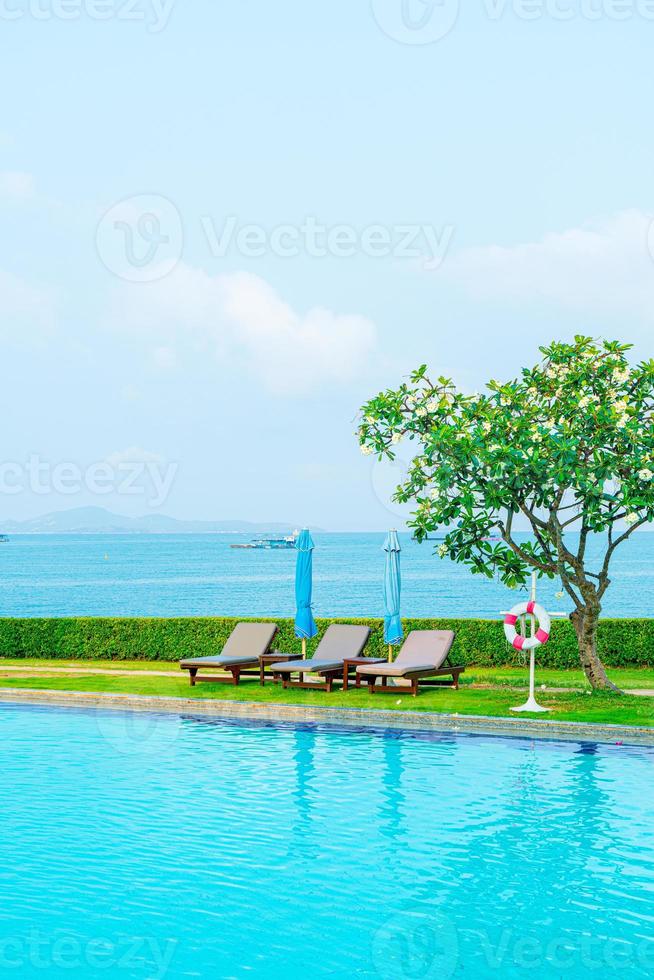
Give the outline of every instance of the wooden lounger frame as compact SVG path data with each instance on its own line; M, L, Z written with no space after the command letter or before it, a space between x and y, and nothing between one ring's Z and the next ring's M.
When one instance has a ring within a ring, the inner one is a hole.
M318 681L314 682L304 681L304 673L299 671L299 680L295 681L290 678L287 674L275 674L273 665L272 671L276 681L281 678L283 689L296 688L315 690L323 690L332 693L334 680L342 678L343 672L343 667L342 665L337 668L323 672L315 672L316 676L324 678L322 683Z
M459 675L465 671L464 665L451 665L447 663L449 656L440 668L426 668L412 671L409 667L406 672L400 675L385 676L381 674L377 675L357 675L356 684L360 686L360 680L366 680L369 693L390 693L394 694L409 693L414 697L418 696L420 680L423 685L437 687L450 687L459 690ZM398 685L389 686L388 680L407 680L411 682L410 686ZM448 675L452 676L452 683L434 679L438 677ZM381 685L375 684L376 676L381 677Z
M198 671L202 669L202 665L197 666L183 667L181 668L189 671L191 686L195 686L196 682L223 682L230 683L236 686L239 684L240 677L249 675L260 677L260 668L235 666L221 668L230 673L228 674L209 676L207 675L197 676Z

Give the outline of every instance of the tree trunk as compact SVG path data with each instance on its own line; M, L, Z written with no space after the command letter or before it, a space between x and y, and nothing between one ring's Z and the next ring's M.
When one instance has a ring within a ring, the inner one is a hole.
M570 615L577 637L581 664L588 680L594 689L604 690L622 693L617 686L608 679L605 669L598 655L596 643L599 618L600 606L588 604L581 610L577 610Z

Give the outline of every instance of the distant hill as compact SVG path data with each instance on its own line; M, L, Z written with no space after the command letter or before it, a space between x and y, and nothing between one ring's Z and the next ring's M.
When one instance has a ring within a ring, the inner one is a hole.
M116 514L100 507L89 506L54 512L24 521L6 520L0 522L0 533L8 534L27 533L238 533L246 534L292 533L295 528L295 524L278 522L256 523L235 520L225 521L206 521L180 520L160 514L150 514L134 518Z

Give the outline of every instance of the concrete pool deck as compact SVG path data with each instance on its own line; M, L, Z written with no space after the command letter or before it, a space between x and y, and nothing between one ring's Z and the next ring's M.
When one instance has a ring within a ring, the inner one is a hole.
M25 704L122 711L146 711L207 717L225 720L250 720L262 723L307 724L343 727L397 730L411 732L443 732L480 734L616 744L654 745L654 727L503 717L496 717L423 712L281 704L122 694L53 691L15 688L0 688L0 703Z

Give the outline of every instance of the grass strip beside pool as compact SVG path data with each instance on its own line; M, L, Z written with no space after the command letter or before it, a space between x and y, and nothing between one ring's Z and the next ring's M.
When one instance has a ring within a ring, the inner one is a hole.
M237 687L226 684L203 683L192 689L185 678L98 675L90 676L39 676L3 677L0 681L1 687L40 690L89 692L222 700L272 704L313 705L325 707L355 708L454 713L495 717L517 717L509 709L524 699L514 691L463 688L457 692L450 689L424 690L417 699L406 695L370 695L367 691L351 689L346 693L336 689L331 695L321 691L285 690L269 682L263 689L256 681L244 681ZM654 727L654 699L631 696L618 696L598 692L588 693L571 690L564 692L538 691L538 698L542 705L551 709L550 714L537 716L551 720L646 726ZM524 721L529 716L519 715Z
M178 678L188 676L180 673L178 661L122 661L88 660L64 661L60 660L1 658L0 663L0 677L3 677L3 667L26 668L25 674L29 676L29 668L38 668L39 672L47 673L47 667L57 668L53 676L69 668L73 675L89 670L96 670L108 673L133 671L160 673L170 671ZM526 688L528 681L528 669L516 667L473 667L467 668L460 678L461 686L478 686ZM562 687L581 690L591 689L582 670L556 670L544 668L536 670L537 686L545 685L552 688ZM609 670L609 678L622 689L654 689L654 669L629 667Z
M528 683L528 668L509 667L505 668L481 667L471 667L461 678L461 683L483 684L495 687L526 687ZM590 690L590 685L581 670L562 670L542 669L536 668L536 683L539 688L543 683L548 687L564 687L573 689ZM622 689L654 689L654 668L625 668L608 670L609 679Z

